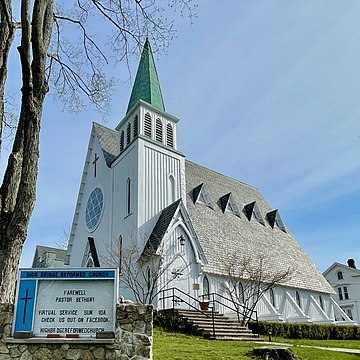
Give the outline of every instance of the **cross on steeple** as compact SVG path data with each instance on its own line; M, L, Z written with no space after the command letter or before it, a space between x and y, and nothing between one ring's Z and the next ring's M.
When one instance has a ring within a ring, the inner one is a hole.
M97 168L97 161L99 160L99 156L98 158L97 153L95 153L94 162L93 160L94 170L94 177L96 177L97 171L96 172Z
M25 324L26 316L27 307L27 303L28 301L33 299L32 297L28 297L28 289L26 289L26 292L25 297L20 298L20 300L24 300L25 301L24 306L23 320L23 324Z

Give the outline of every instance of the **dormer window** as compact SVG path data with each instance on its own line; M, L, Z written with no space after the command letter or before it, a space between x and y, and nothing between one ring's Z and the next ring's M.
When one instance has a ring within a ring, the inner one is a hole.
M212 204L210 199L209 192L206 185L203 183L193 189L193 195L194 203L198 203L197 202L205 205L211 208L213 208Z
M220 205L223 212L223 213L228 212L240 217L240 212L234 199L231 193L228 193L228 194L221 197L220 200Z
M145 114L144 125L144 135L150 138L152 137L152 133L151 118L150 114L148 112Z
M156 121L156 141L161 142L162 144L163 140L163 126L161 120L158 118Z
M264 219L263 219L256 203L256 201L253 202L244 206L244 212L246 216L249 221L253 218L254 219L263 225L265 225Z
M343 280L343 272L342 271L338 271L337 274L338 281L339 280Z
M269 223L272 228L278 228L285 232L286 232L286 229L283 223L278 210L274 210L272 211L267 213L266 216Z
M170 125L172 124L167 124L166 129L167 146L172 147L174 147L173 130L172 126Z

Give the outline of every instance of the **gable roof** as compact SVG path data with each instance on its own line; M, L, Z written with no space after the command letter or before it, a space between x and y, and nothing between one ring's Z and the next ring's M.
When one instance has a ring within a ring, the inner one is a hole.
M120 152L118 137L118 131L110 129L102 125L97 123L93 123L94 129L98 137L104 156L107 166L110 166L113 161L117 158Z
M359 276L360 274L360 270L356 268L353 268L345 264L337 263L339 262L335 262L327 268L323 273L324 277L325 276L331 271L335 268L337 267L340 269L354 273L354 275Z
M39 258L43 259L44 255L47 253L51 253L55 254L55 260L65 262L66 254L67 253L66 249L56 248L38 245L36 247L32 267L36 267L38 264L38 260Z
M162 111L165 111L164 103L162 95L159 81L149 41L146 39L140 60L137 72L131 94L128 106L126 113L128 113L131 109L140 99L152 105L156 108Z
M203 167L187 160L185 170L186 177L187 207L191 221L208 263L203 270L215 274L226 274L226 266L230 255L235 254L242 254L246 257L254 258L258 255L266 254L269 265L268 271L274 273L280 270L287 271L289 266L294 269L293 276L281 285L318 291L326 293L333 293L333 290L326 280L321 274L312 261L296 241L290 233L286 233L277 228L273 229L268 223L261 224L256 221L249 221L245 216L240 218L222 211L220 207L216 205L213 209L198 203L191 201L192 190L204 182L208 187L211 197L216 201L230 192L239 208L256 201L260 213L264 215L272 210L259 191L255 188Z

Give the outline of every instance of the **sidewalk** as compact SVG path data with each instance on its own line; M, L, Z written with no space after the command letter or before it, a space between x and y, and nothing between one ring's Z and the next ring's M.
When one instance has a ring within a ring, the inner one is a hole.
M322 350L326 350L330 351L347 353L352 354L360 354L360 349L339 348L329 347L314 346L308 345L296 345L287 343L267 342L258 342L256 343L262 344L278 346L291 347L298 346L296 347L309 348L313 348Z

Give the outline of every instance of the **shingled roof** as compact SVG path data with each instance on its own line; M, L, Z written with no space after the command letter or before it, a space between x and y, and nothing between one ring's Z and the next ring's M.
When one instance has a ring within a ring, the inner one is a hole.
M189 161L186 161L187 208L192 223L208 262L204 270L214 274L226 274L226 265L233 254L240 254L245 257L254 258L259 255L265 254L269 269L273 273L282 269L286 271L290 266L294 271L293 275L282 284L286 286L312 290L327 293L333 293L332 288L321 274L312 261L289 232L285 232L278 228L273 228L265 220L264 225L254 220L249 221L242 211L240 218L228 212L222 213L220 199L230 192L240 210L246 205L255 201L263 217L272 209L257 189ZM213 209L200 203L194 204L192 197L193 189L202 183L206 184L212 201L216 205Z
M107 166L110 166L112 162L116 159L119 154L120 150L119 148L118 133L116 130L113 130L106 127L95 122L93 125L100 142L104 156Z

